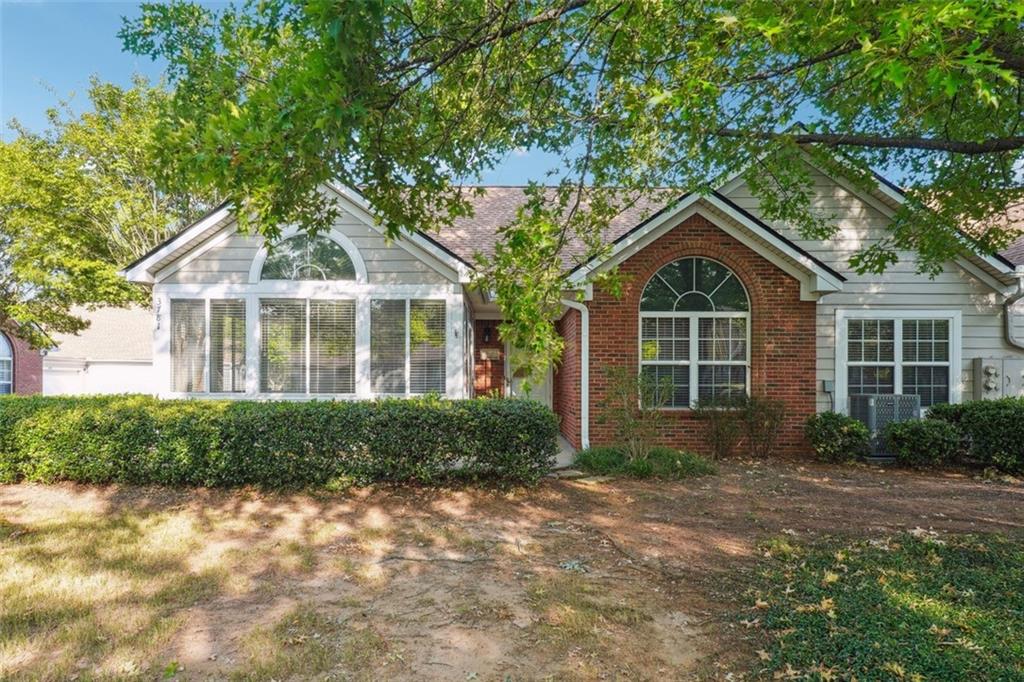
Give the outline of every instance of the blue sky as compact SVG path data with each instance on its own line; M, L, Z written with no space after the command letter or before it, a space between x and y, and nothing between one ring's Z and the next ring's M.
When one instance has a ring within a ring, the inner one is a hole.
M0 0L0 120L3 124L0 138L7 140L13 135L6 125L13 117L35 131L46 127L46 109L75 93L71 104L78 112L87 105L86 92L90 75L96 75L103 80L127 85L135 72L157 79L163 66L150 60L123 52L117 34L124 16L138 16L138 1L90 1ZM531 179L542 180L551 162L539 153L512 155L482 179L485 184L522 184ZM225 2L207 2L211 7L226 6Z

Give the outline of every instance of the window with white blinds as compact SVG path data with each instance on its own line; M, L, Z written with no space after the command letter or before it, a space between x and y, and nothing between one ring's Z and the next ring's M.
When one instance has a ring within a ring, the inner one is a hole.
M244 300L210 300L210 391L231 393L244 392L246 376L246 308Z
M374 299L371 303L371 391L382 394L420 394L433 392L444 393L446 386L446 302L439 300L406 300Z
M411 300L410 308L410 392L419 394L424 393L445 393L446 373L446 301L428 300Z
M355 392L355 301L345 300L263 299L260 303L260 392L271 393L348 394Z
M265 299L260 301L260 391L267 393L306 393L306 301L291 299Z
M424 299L370 299L364 312L355 299L259 298L242 297L230 299L170 299L171 390L175 393L192 393L298 395L354 395L366 389L367 395L404 395L447 392L447 301ZM357 348L357 338L368 338L369 348ZM359 321L369 326L356 334ZM360 365L356 357L368 358L369 363ZM5 379L0 361L0 384Z
M177 392L202 392L206 390L205 374L206 352L206 304L205 300L180 299L172 299L170 303L170 345L171 367L171 390Z
M325 394L355 393L355 302L350 300L322 301L314 300L309 303L310 325L310 393Z
M371 389L374 393L389 394L406 394L407 323L407 300L373 299L371 303L371 369Z

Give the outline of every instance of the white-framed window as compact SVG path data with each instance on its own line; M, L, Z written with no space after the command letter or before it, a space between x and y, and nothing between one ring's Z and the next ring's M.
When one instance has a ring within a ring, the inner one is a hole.
M14 376L14 362L13 345L5 334L0 331L0 394L13 394Z
M961 344L961 312L956 310L908 310L838 309L836 313L836 410L845 412L849 395L862 393L897 394L915 394L920 396L922 410L939 403L960 402Z
M355 394L356 358L355 300L327 300L276 298L260 300L260 341L259 384L261 393L274 394L329 394L334 395Z
M670 394L658 397L667 408L689 408L700 402L736 397L749 392L750 342L750 303L745 287L730 269L714 260L700 257L685 257L663 266L646 285L641 296L639 319L640 371L655 380L658 390L668 390Z
M356 271L353 261L343 246L326 235L321 234L311 237L305 233L299 233L276 244L263 263L260 275L260 280L321 281L347 281L356 279Z
M377 394L392 395L444 393L446 380L446 302L437 300L395 299L373 299L371 303L370 342L370 379L372 391Z

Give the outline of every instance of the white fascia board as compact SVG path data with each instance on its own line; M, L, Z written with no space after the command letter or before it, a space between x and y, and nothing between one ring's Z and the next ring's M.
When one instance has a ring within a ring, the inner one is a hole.
M683 199L671 210L657 216L641 229L634 232L617 244L607 259L584 266L570 277L569 284L581 285L589 275L598 270L613 267L629 257L672 227L697 212L697 202L704 202L742 226L744 231L733 229L712 217L707 215L718 227L796 278L813 293L827 293L842 290L842 281L833 274L774 234L768 231L714 195L703 196L692 194ZM752 240L743 232L748 231L783 255L782 259L772 252L765 252L756 241ZM809 281L807 274L814 275ZM794 268L792 264L796 264L800 269Z
M436 269L439 263L450 271L448 272L438 271L450 277L454 276L461 283L468 283L472 281L472 268L443 249L417 231L404 232L401 239L395 240L397 244ZM325 185L347 202L352 213L359 219L377 232L384 234L374 216L374 211L365 198L350 188L335 182L329 182Z
M153 265L170 256L188 244L198 236L202 234L221 221L229 217L232 209L229 205L225 205L195 223L166 244L150 253L144 258L129 268L122 270L121 274L130 281L144 283L154 283L154 275L149 271Z
M229 237L237 232L237 223L233 222L223 229L212 235L196 247L185 256L173 261L153 275L154 282L162 281L216 246L226 241Z

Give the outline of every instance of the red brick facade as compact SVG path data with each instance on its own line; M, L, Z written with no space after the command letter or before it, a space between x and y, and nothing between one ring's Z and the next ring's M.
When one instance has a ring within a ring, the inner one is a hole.
M614 366L638 367L639 298L645 285L659 268L684 256L705 256L727 265L744 284L751 298L751 393L783 399L787 408L787 419L778 439L779 454L798 455L807 452L801 429L805 419L815 411L815 302L800 300L800 283L702 217L696 214L620 264L619 271L628 278L620 299L598 290L589 305L590 316L590 444L607 444L614 440L614 424L600 422L602 408L607 399L608 379L603 368ZM559 323L566 340L566 352L555 383L556 407L563 419L563 431L575 446L579 440L578 416L573 422L571 386L578 386L579 347L572 340L579 332L569 315ZM662 440L666 445L699 451L708 450L701 442L700 427L689 410L669 410Z
M496 395L504 395L504 366L505 362L504 343L499 339L498 330L499 320L474 320L474 353L473 362L474 396ZM489 341L484 341L487 336L491 337Z
M552 406L559 418L561 432L573 448L581 449L581 313L570 309L556 324L556 329L565 341L565 345L561 362L556 366L553 376L553 387Z
M42 356L38 350L32 348L24 341L8 334L6 336L13 348L13 389L15 394L36 394L42 392Z

